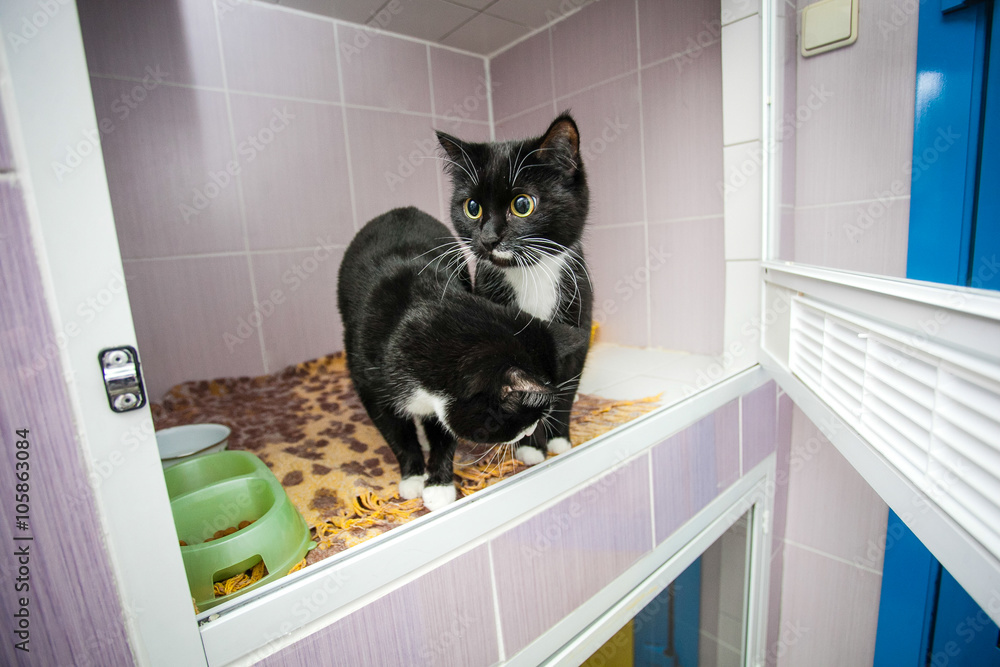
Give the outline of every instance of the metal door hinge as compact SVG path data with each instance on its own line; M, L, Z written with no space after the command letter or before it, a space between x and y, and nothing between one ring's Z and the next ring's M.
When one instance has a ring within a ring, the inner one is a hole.
M143 407L146 401L138 354L134 347L128 346L121 346L102 350L97 357L101 365L105 387L111 409L116 412L125 412Z

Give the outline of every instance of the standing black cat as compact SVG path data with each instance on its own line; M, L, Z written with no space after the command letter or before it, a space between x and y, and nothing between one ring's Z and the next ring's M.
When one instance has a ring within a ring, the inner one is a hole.
M452 461L458 437L481 443L515 443L534 432L539 421L547 418L557 392L555 380L560 349L574 350L584 345L571 329L554 326L472 294L468 268L463 257L447 252L456 242L445 225L414 208L397 209L376 218L359 231L345 252L338 279L338 303L342 318L347 361L353 383L369 415L393 451L401 468L400 497L422 497L428 509L438 509L456 500ZM430 452L425 474L424 452Z
M454 188L451 203L451 218L459 236L477 258L475 292L501 304L515 305L524 312L544 320L572 326L589 339L593 293L583 254L582 236L589 208L589 193L581 157L578 127L566 112L555 119L543 136L526 140L495 143L467 143L439 131L438 138L447 155L446 167L452 178ZM525 439L517 449L517 457L529 465L542 461L546 451L560 453L569 449L569 420L572 403L587 354L587 345L583 345L576 353L564 359L558 371L560 392L553 407L553 424Z

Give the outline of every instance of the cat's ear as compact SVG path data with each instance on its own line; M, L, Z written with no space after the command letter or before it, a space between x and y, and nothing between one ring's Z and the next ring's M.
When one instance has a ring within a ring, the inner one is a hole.
M586 329L553 321L546 324L552 335L555 345L558 357L561 359L586 349L590 343L590 332Z
M504 374L504 384L501 391L501 395L505 403L514 392L518 392L521 397L521 404L531 407L539 407L545 404L553 392L552 388L534 378L522 369L517 367L511 367Z
M540 147L546 159L562 167L567 174L572 174L580 169L580 142L579 131L575 122L567 111L554 120L542 138Z
M544 393L552 390L541 382L534 378L522 369L517 367L512 366L505 372L503 392L506 394L512 391Z
M439 143L445 154L452 162L462 165L467 161L467 152L464 143L459 139L441 131L436 131L436 133ZM455 173L453 163L445 162L445 169L452 173Z

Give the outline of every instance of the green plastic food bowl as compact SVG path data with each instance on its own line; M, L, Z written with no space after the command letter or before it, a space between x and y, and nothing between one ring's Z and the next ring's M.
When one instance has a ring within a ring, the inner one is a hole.
M188 545L180 547L190 589L199 610L203 611L283 576L302 559L312 545L308 526L274 475L257 456L244 451L225 451L192 457L163 471L178 537ZM268 574L258 582L225 596L215 598L214 583L225 580L252 567L260 560L264 561ZM241 521L253 521L250 525L226 536L205 542L218 531L237 526Z

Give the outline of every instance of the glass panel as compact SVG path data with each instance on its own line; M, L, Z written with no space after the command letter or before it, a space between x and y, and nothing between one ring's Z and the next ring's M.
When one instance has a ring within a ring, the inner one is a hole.
M583 664L588 667L735 667L743 664L746 645L746 611L747 607L749 539L748 528L750 515L746 514L731 527L690 566Z
M855 44L804 58L797 38L803 12L812 2L805 0L796 3L779 3L774 33L777 40L776 95L781 102L776 129L778 170L772 213L771 258L869 274L995 289L998 271L993 231L996 227L990 188L981 188L996 164L982 142L995 140L986 121L997 114L985 97L991 3L969 3L968 7L943 13L940 2L915 2L902 9L894 3L859 3L859 35Z

